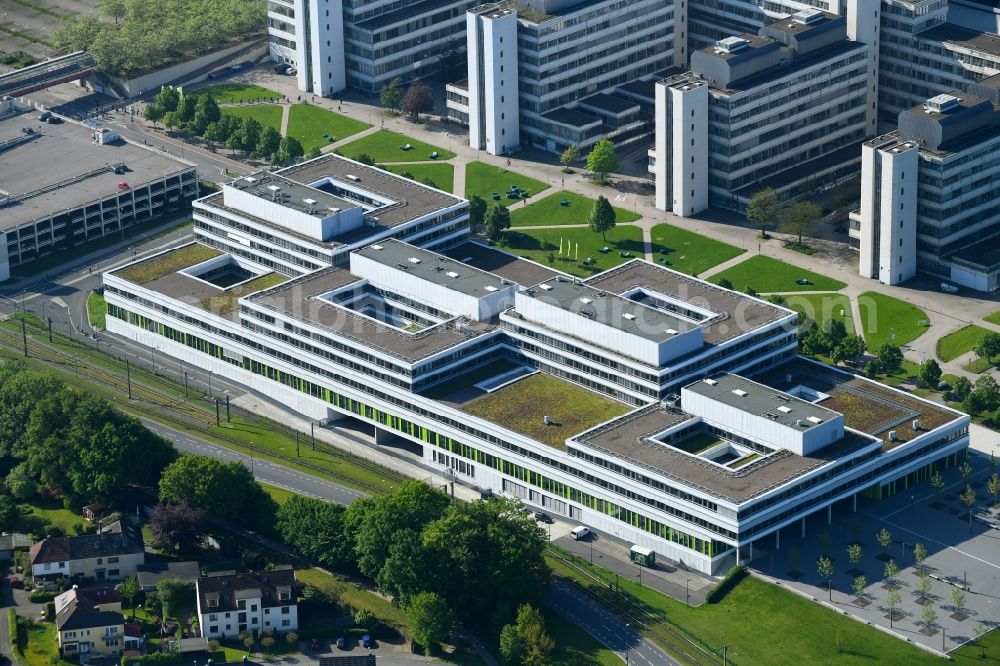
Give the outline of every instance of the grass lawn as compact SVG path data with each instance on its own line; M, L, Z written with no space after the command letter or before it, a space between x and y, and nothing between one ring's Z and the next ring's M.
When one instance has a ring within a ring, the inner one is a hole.
M561 228L518 231L510 230L505 233L505 250L574 275L587 277L625 262L632 258L645 258L641 228L633 225L619 225L607 232L607 243L602 237L586 228ZM610 250L606 253L599 252L605 246ZM630 257L621 257L622 252L630 253ZM559 254L561 240L564 254ZM591 263L584 263L589 258Z
M862 320L861 325L868 348L872 352L877 351L880 346L890 342L897 346L907 344L921 335L926 329L927 315L920 309L904 301L874 292L864 292L857 298Z
M669 224L658 224L651 228L651 239L655 261L674 270L695 276L712 267L736 257L746 251L733 246Z
M227 107L222 109L223 114L234 116L241 119L247 117L254 117L263 127L271 127L280 133L283 110L280 105L272 104L257 104L257 105L234 107Z
M1000 311L998 311L984 317L985 321L995 324L1000 325Z
M509 208L513 205L519 203L519 200L508 199L505 194L513 185L528 191L530 196L534 197L549 187L547 184L509 170L474 161L466 164L465 198L477 193L488 202L493 202L492 194L496 192L500 195L502 203ZM514 211L512 211L512 224L514 216Z
M279 505L283 504L289 499L297 494L291 491L268 484L260 482L258 483L275 501Z
M986 334L991 331L975 325L968 325L939 339L937 343L937 356L943 361L951 361L972 350Z
M463 411L473 415L483 417L515 432L525 435L555 448L564 449L565 439L610 419L630 411L630 407L622 403L606 398L574 384L549 375L537 373L473 400L462 407ZM546 414L554 419L553 425L545 425L543 418Z
M561 191L525 206L519 206L511 212L511 222L514 227L527 226L586 225L595 200L572 192ZM642 215L620 208L614 207L616 215L616 223L629 223L640 219ZM502 196L511 183L507 183L504 190L500 192ZM504 197L505 205L506 201L515 202ZM489 197L485 197L489 203L492 192ZM563 206L563 199L568 203Z
M324 138L324 134L329 135L335 140L343 139L366 129L372 125L319 107L304 103L291 105L289 112L288 135L298 139L306 152L317 146L324 146L331 142Z
M102 330L106 328L107 304L103 296L95 292L91 292L88 296L87 303L88 318L92 327Z
M387 624L397 627L407 627L405 614L402 610L393 606L391 602L380 596L362 588L354 583L331 575L320 569L296 569L296 578L299 582L333 590L339 597L342 604L350 605L355 611L362 608L370 609L378 619Z
M377 163L432 161L431 152L438 152L437 160L443 161L455 157L454 153L389 130L380 130L337 149L338 152L350 158L354 158L361 154L367 154ZM401 148L408 144L412 147L409 151Z
M84 527L87 523L82 516L70 510L62 508L61 503L39 499L33 504L25 504L21 506L30 509L30 515L44 523L54 525L68 535L76 535L76 526Z
M976 358L976 359L962 366L966 371L979 374L991 368L994 364L987 360L980 358Z
M693 608L632 581L621 580L619 584L625 593L637 599L665 624L667 617L673 626L720 651L723 645L728 645L728 654L736 664L767 664L771 666L798 666L802 664L850 665L873 664L905 664L912 666L941 664L941 659L903 641L837 613L777 586L752 577L740 581L720 602ZM607 583L599 584L584 578L561 562L547 558L559 574L583 581L601 596L610 594ZM580 558L575 558L579 566L589 570L590 566ZM962 648L963 658L978 653ZM607 579L610 574L595 568L595 572ZM993 638L993 646L1000 650L1000 642ZM967 660L963 663L989 663L984 661ZM988 656L996 658L995 648Z
M711 281L717 283L723 279L728 279L737 291L745 291L748 286L761 293L808 291L837 291L847 286L842 282L798 267L782 261L761 255L756 255L722 272L712 276ZM806 279L810 283L803 285L795 284L797 279Z
M580 666L584 665L621 666L622 660L613 652L578 626L551 609L543 609L546 628L556 645L548 663L554 666Z
M817 322L820 326L824 326L826 322L835 319L843 322L849 334L853 334L855 332L849 296L835 293L828 294L794 294L785 297L786 306L797 311L802 315Z
M397 174L407 174L417 181L431 180L438 189L453 194L454 186L454 165L447 163L427 163L425 164L407 164L387 165L387 170Z
M283 97L278 92L255 85L245 84L219 84L194 91L188 94L192 96L211 94L219 104L228 104L276 99Z
M68 663L60 659L57 645L55 624L48 622L36 622L29 629L27 633L28 637L27 645L24 651L26 666L60 666Z

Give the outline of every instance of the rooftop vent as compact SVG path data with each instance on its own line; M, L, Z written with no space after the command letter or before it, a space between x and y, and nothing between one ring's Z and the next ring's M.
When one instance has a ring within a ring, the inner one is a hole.
M803 25L813 25L820 22L824 19L824 13L817 9L804 9L795 13L792 17L794 22Z
M544 290L548 291L552 290L552 286L547 284L540 284L539 287Z
M801 419L797 419L796 422L796 426L799 427L804 427L806 426L805 422Z
M945 113L957 108L962 98L947 94L942 94L931 98L926 101L923 106L927 113Z
M666 330L665 328L665 333L669 335L675 335L679 332L675 329L671 328L667 328Z
M792 409L784 405L778 405L777 410L783 413L788 414L786 413L791 413Z
M732 36L716 41L715 46L715 51L718 53L737 53L747 48L750 43L748 39Z
M742 389L732 389L732 393L740 397L744 397L748 395L748 392Z
M581 297L581 302L585 304L589 304L592 303L592 299L585 297Z
M708 378L707 378L703 380L703 382L709 385L714 386L718 384L716 380Z
M628 313L623 313L623 317L628 320L633 320L636 318L634 314Z
M919 419L914 419L912 422L912 429L915 431L919 432L921 429L921 423Z
M814 424L819 424L823 422L823 419L820 418L815 416L809 416L807 420Z
M281 187L277 185L268 185L267 188L271 191L276 193L281 191Z
M494 292L498 291L498 288L491 285L488 285L484 288L489 292Z
M347 174L346 177L351 180L356 182L361 180L359 176L351 174Z
M257 182L257 178L256 178L252 176L248 176L244 178L247 182L252 184Z
M408 260L410 263L415 265L421 263L421 259L414 257L410 257Z
M379 251L383 249L383 246L379 244L375 244L370 247L375 250L379 250Z
M888 434L888 440L892 442L893 442L897 441L898 437L897 436L897 432L894 430L890 430Z
M547 415L543 417L543 422L546 426L554 424L554 420L552 416Z
M460 275L456 272L452 271L449 271L446 273L449 277L454 278L458 278L459 276Z

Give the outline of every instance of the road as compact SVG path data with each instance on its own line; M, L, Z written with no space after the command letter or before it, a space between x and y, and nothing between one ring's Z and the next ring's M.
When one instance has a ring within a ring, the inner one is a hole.
M555 580L548 595L548 605L616 653L625 663L646 666L681 666L680 662L671 657L634 628L626 628L623 620L593 602L584 594L567 583Z
M252 469L255 479L261 482L303 495L322 499L341 504L350 504L353 500L368 496L363 493L268 461L252 458L248 455L225 448L186 433L147 419L141 419L146 427L172 442L179 451L204 455L227 461L238 461Z

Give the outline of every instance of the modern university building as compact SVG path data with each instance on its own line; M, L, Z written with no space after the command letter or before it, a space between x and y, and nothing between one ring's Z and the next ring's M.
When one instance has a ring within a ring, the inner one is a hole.
M356 419L374 430L377 446L401 437L421 447L423 463L478 488L511 497L640 545L707 574L717 574L752 555L755 541L779 545L781 529L804 530L805 518L863 494L876 499L901 491L940 467L955 464L968 444L968 416L796 355L796 312L636 259L582 280L469 240L466 201L332 154L295 167L235 181L195 205L197 242L110 270L104 277L109 308L108 330L224 376L316 420ZM297 259L323 265L309 270Z

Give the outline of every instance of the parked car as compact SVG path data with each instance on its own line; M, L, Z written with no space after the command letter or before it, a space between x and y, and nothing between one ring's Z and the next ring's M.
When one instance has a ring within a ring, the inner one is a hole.
M48 122L52 118L52 114L49 110L44 110L38 114L37 119L42 122Z
M279 74L285 74L290 66L286 63L279 63L274 67L274 71Z
M336 640L336 646L338 649L345 650L347 645L346 640L344 637L338 637Z
M322 649L322 645L321 641L317 638L312 638L310 642L310 649L313 651L319 651Z
M289 67L286 71L285 73L290 76L294 76L297 75L297 68L295 67Z
M547 524L553 523L553 519L547 514L543 512L535 512L534 516L537 521Z
M374 647L374 642L370 634L365 634L362 638L362 646L369 649Z
M19 577L15 576L9 576L9 584L11 588L23 588L23 581Z

